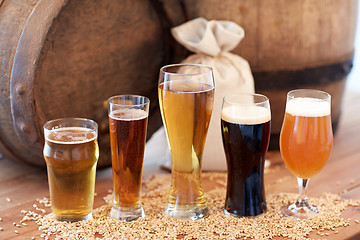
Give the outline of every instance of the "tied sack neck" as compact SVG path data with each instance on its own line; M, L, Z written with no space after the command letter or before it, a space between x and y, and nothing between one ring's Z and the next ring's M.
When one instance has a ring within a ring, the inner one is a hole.
M218 56L225 52L228 52L234 49L244 37L245 35L244 29L235 23L230 21L216 20L207 21L206 19L202 18L197 18L178 26L171 29L172 34L176 40L189 50L196 53L208 55L214 57Z

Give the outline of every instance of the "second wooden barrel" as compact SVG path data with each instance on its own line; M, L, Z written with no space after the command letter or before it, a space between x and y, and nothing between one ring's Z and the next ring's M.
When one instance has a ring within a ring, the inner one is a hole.
M245 29L245 38L233 52L248 60L253 71L256 92L263 93L270 98L272 113L272 129L271 148L278 148L278 139L285 109L286 95L289 90L300 88L307 88L318 89L329 92L332 96L332 122L335 130L340 118L341 106L346 78L352 67L358 4L358 0L291 0L262 0L258 1L248 0L185 0L181 1L173 0L166 4L167 12L172 18L174 27L188 20L198 17L203 17L209 20L227 20L234 21Z

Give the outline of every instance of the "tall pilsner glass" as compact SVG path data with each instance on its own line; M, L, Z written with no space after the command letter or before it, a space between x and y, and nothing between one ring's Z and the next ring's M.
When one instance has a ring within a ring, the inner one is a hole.
M280 148L283 159L288 169L297 177L300 195L297 201L291 205L282 207L281 212L286 216L291 216L297 219L305 219L310 218L316 215L317 211L316 207L310 205L307 200L306 193L307 185L310 178L318 173L323 167L329 158L333 144L333 136L331 122L331 96L325 92L314 90L292 90L287 95L286 111L280 136Z
M165 209L165 213L171 217L181 219L195 220L208 216L208 211L201 183L201 165L204 146L214 102L214 84L212 68L204 65L188 64L176 64L162 67L160 71L158 91L160 104L160 108L170 149L172 162L172 172L171 187L168 202Z
M132 221L145 216L141 203L141 192L143 165L146 137L148 119L150 100L146 97L135 95L119 95L108 98L108 109L112 164L113 179L114 199L114 203L110 212L110 216L115 219L126 221Z

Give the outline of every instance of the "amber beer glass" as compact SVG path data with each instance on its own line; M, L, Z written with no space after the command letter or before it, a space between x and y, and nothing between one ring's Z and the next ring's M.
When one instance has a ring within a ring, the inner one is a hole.
M188 64L176 64L162 67L160 71L159 80L158 93L162 118L166 133L171 155L172 165L172 173L170 193L165 210L167 215L173 218L195 220L208 216L208 211L201 183L201 165L204 146L214 101L214 84L212 68L204 65Z
M331 96L325 92L314 90L295 90L288 92L287 97L286 110L280 136L280 148L282 157L287 167L297 178L300 195L297 201L290 205L281 208L282 213L286 216L291 216L297 219L305 219L313 217L317 214L317 209L309 204L306 197L306 190L309 179L318 173L323 167L329 158L333 144L333 137L331 121Z
M92 215L94 196L96 167L99 155L99 150L97 141L98 129L97 123L89 119L73 118L64 118L46 122L44 126L45 143L43 153L47 166L52 212L57 220L72 221L84 220L89 219Z
M225 214L237 217L252 216L256 216L266 211L266 205L264 183L264 165L270 137L270 130L271 114L269 101L266 96L258 94L240 94L238 95L226 96L223 100L221 119L222 137L227 163L228 172L226 197L224 211Z
M113 178L114 202L110 214L112 218L127 221L132 221L144 216L144 212L141 203L140 193L141 192L143 165L147 126L150 100L146 97L134 95L121 95L108 98L109 129L110 133Z

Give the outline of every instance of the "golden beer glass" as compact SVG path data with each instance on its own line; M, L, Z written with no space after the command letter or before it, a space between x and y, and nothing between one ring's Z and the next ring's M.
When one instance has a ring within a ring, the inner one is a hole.
M92 215L94 196L96 168L99 155L99 150L97 141L98 129L97 123L93 120L77 118L64 118L62 119L52 120L45 123L44 128L45 143L43 153L47 166L48 178L52 212L57 220L72 221L76 221L89 219Z
M167 204L165 208L165 212L168 216L179 219L196 220L207 216L209 212L206 203L201 183L201 166L203 151L214 101L214 82L212 68L204 65L188 64L175 64L162 67L160 70L158 92L161 114L166 133L171 155L172 165L172 172L170 193Z
M150 100L146 97L134 95L119 95L108 98L108 109L112 164L114 198L114 202L110 214L112 218L125 221L132 221L145 216L141 203L141 192L143 165L146 137Z
M291 205L282 207L281 212L286 216L291 216L297 219L307 219L316 215L318 211L315 206L311 206L306 197L307 186L310 178L317 174L325 165L330 155L333 144L333 137L331 121L331 96L327 93L322 91L301 89L290 91L287 96L286 110L280 136L280 149L283 160L286 166L297 178L299 190L300 194L297 201Z

